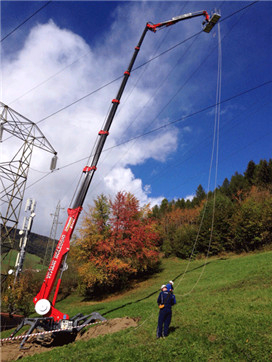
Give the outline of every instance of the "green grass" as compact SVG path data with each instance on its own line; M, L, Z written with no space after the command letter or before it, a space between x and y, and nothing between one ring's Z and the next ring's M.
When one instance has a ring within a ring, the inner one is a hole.
M108 319L127 316L140 318L139 327L85 341L80 341L61 347L57 347L52 351L23 359L27 361L65 361L215 361L221 360L228 361L272 361L272 286L271 282L272 266L272 252L266 252L238 257L234 256L223 259L210 258L202 275L204 260L198 260L191 263L188 270L179 285L180 276L186 268L187 262L176 259L163 260L162 271L149 279L136 285L133 289L100 302L82 302L82 298L75 295L60 302L55 306L61 311L73 315L78 312L87 313L98 311ZM156 331L158 312L156 301L160 285L171 279L175 281L175 291L177 304L173 309L173 317L170 329L170 335L165 339L156 340Z
M24 266L23 269L34 269L45 270L48 269L41 264L41 258L33 254L27 253L26 253L24 262ZM8 269L13 268L14 270L15 266L15 264L18 253L19 252L15 250L11 250L7 256L5 257L1 263L2 273L5 274L7 273Z

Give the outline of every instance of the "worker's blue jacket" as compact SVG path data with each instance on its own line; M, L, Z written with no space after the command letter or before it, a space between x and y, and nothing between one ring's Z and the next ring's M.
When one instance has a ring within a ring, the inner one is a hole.
M164 309L171 309L172 305L176 304L176 300L175 295L167 291L161 291L158 297L157 301L158 305L163 304L165 305Z
M173 291L174 288L172 284L171 283L167 283L169 284L166 284L166 287L168 291Z

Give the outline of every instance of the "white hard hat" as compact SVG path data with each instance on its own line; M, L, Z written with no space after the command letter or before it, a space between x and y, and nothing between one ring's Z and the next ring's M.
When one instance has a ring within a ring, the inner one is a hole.
M161 288L161 289L166 288L166 285L162 285Z
M173 285L174 285L174 282L170 280L169 283Z

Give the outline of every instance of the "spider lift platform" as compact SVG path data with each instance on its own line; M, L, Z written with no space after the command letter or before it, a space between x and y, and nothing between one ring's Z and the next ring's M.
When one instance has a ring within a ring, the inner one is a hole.
M65 334L67 342L73 340L78 332L88 324L95 322L96 320L105 321L106 319L98 313L94 312L88 315L79 314L71 318L66 314L56 309L55 306L63 272L67 269L66 261L70 247L70 241L82 208L83 203L97 167L96 167L103 149L106 139L109 134L109 130L118 107L124 90L141 46L146 34L149 30L155 33L157 29L173 25L180 21L193 18L200 16L206 17L202 23L204 32L209 33L221 17L218 13L213 13L211 19L206 11L197 11L199 12L189 13L175 17L167 21L155 24L147 23L136 47L128 67L124 74L123 79L118 92L116 98L112 100L112 105L104 126L103 130L99 131L99 139L91 163L83 169L81 186L79 188L72 207L67 210L68 217L51 261L43 283L39 292L34 298L35 310L40 317L36 318L26 318L22 322L9 337L13 337L24 325L31 325L20 345L21 348L34 330L52 332L53 337ZM55 290L52 302L48 301L54 286ZM58 274L59 276L55 286L55 282Z
M219 20L221 16L219 13L213 13L209 21L204 24L203 25L203 31L207 33L209 33L212 29L217 23Z

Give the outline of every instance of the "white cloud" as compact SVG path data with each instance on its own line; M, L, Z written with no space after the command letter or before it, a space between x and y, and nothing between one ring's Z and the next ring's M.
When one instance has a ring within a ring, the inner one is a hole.
M153 198L148 197L150 190L150 185L143 185L141 179L136 179L132 172L130 168L115 168L109 175L105 177L105 183L107 187L111 194L115 194L119 191L123 191L130 192L137 195L137 197L140 201L141 206L142 205L150 203L151 207L158 204L162 201L163 197Z
M64 208L70 207L69 203L87 160L77 161L86 158L92 150L112 100L116 95L121 81L115 82L79 102L52 116L50 115L86 95L119 76L125 71L147 21L153 22L170 19L174 15L180 13L182 5L176 3L130 2L120 4L112 15L113 23L104 25L108 31L96 42L95 34L91 46L81 37L68 29L61 28L50 19L47 23L34 26L22 45L16 51L2 54L2 101L35 123L48 116L46 120L37 124L58 153L58 165L60 169L36 183L49 168L51 155L38 149L34 149L25 197L37 198L37 213L33 230L48 235L52 221L49 215L54 211L59 199ZM152 185L144 185L141 179L134 176L131 167L144 165L146 161L167 162L181 146L183 135L192 131L192 127L185 126L181 130L173 126L148 134L141 138L136 138L141 134L146 133L167 123L173 116L166 106L169 100L180 86L180 78L184 83L188 77L188 69L198 65L200 58L191 56L186 50L190 43L186 44L184 50L177 58L175 53L168 53L132 73L112 126L105 147L98 164L98 168L87 196L85 203L90 203L100 193L111 195L121 190L132 191L142 204L150 203L153 205L160 202L164 197L152 198ZM148 31L135 65L136 67L195 32L199 30L200 22L184 22L181 36L179 27L172 27L156 34ZM173 98L175 107L181 114L187 114L191 109L190 94L197 86L193 84L181 96ZM11 158L17 150L12 143L4 143L2 148L4 156ZM206 40L198 43L198 52L206 51ZM134 138L135 140L117 147L121 143ZM151 177L153 170L148 170ZM63 167L72 163L71 167Z
M132 11L126 20L127 34L120 43L119 17L125 17L121 7L118 16L112 26L111 36L104 43L93 49L81 37L66 29L61 29L53 21L33 27L22 48L10 58L3 54L2 65L2 93L2 101L35 123L114 78L119 73L120 65L124 68L130 57L133 41L138 35L134 24L128 20L133 15ZM136 179L128 165L140 165L150 158L163 163L177 148L177 130L169 127L166 131L150 135L102 154L98 169L86 201L90 203L92 198L100 193L111 194L121 190L133 191L142 204L147 203L156 204L164 197L153 198L149 197L149 187L143 185L141 179ZM108 107L118 88L116 83L96 94L74 105L38 124L43 133L58 152L58 167L62 167L87 156L90 152L100 129ZM59 199L63 207L68 207L85 161L55 172L33 186L29 187L43 176L43 172L48 171L51 156L46 152L34 149L25 197L34 197L37 201L37 214L33 230L45 234L49 233L51 221L49 214L53 212ZM157 75L146 75L136 84L136 73L129 89L134 92L123 105L129 91L121 102L120 109L107 141L107 148L116 145L125 140L140 134L161 122L159 118L152 122L157 105L154 101L151 87L148 87L148 79ZM17 150L10 143L7 148L3 145L5 156L9 159ZM109 58L107 50L115 44L119 44L112 53ZM57 75L32 91L28 91L42 83L52 75ZM60 71L80 57L80 60L64 71ZM120 168L111 169L116 162ZM153 44L147 39L148 45ZM136 119L138 113L142 114ZM159 101L158 95L155 102ZM144 107L148 102L148 108Z
M190 200L188 201L192 201L195 196L196 195L187 195L184 199L185 201Z

